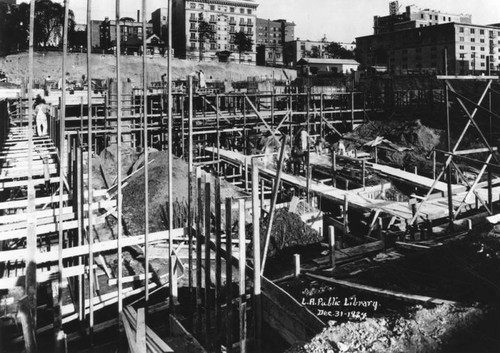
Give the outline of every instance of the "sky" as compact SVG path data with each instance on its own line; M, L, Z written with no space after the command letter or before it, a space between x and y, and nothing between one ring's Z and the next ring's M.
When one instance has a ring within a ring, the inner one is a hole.
M257 12L257 17L269 19L284 19L295 22L295 35L301 39L318 40L326 36L329 41L344 42L353 42L357 36L369 35L373 33L373 15L384 16L389 14L389 0L255 0L259 5ZM472 14L472 23L481 25L500 23L500 0L408 0L407 2L399 1L400 11L404 11L406 5L415 5L421 8L428 8L455 14ZM100 20L106 17L115 18L115 0L92 0L92 7L93 19ZM121 0L121 17L137 17L137 9L141 8L142 0ZM75 13L77 23L86 23L86 0L69 0L70 7ZM167 0L147 0L147 11L148 15L159 7L167 7ZM53 0L59 2L63 0Z

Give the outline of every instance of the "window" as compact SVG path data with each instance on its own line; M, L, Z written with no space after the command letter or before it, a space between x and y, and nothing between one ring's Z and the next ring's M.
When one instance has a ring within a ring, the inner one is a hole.
M484 47L480 47L480 50L483 51L486 49Z
M484 29L480 29L480 34L483 34L484 36Z
M251 9L247 9L247 14L252 14L252 10Z
M230 7L230 12L234 13L235 12L235 8L234 7Z
M215 43L211 43L210 45L210 49L213 50L217 49L216 48L216 44Z
M460 33L464 33L464 27L459 27L459 31Z
M473 28L471 28L470 31L471 34L475 34L475 29Z
M464 46L462 45L460 45L459 49L462 50L464 50Z
M482 59L485 59L485 55L480 55L481 60Z
M448 21L452 22L451 21L451 17L448 17Z
M192 50L196 49L196 43L192 42L191 44L190 42L190 47Z
M481 62L480 65L481 67L485 67L485 63L483 62Z
M460 37L459 40L459 41L463 42L464 41L464 37Z
M480 40L481 43L484 43L485 41L482 37Z
M196 34L195 33L191 33L190 38L192 39L196 39Z
M200 9L204 9L204 4L199 4L198 8Z
M435 20L438 20L438 15L435 15Z
M471 50L475 50L475 46L471 46Z
M190 4L190 8L193 9L197 8L196 7L196 4L192 2Z
M215 11L215 5L210 5L210 9L211 11Z
M465 58L465 54L461 53L463 54L460 54L460 58L464 59Z
M421 19L425 18L424 17L424 14L421 14Z
M443 21L446 21L446 17L444 15L443 17Z
M244 14L244 8L240 8L240 13L243 14Z
M471 38L470 40L471 42L475 42L475 38Z

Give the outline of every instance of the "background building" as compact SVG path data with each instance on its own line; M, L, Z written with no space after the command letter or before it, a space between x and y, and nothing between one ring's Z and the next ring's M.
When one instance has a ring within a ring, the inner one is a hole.
M393 32L393 31L410 29L450 23L458 23L471 24L471 15L444 13L436 10L426 9L421 9L414 5L406 6L405 12L399 14L399 3L395 1L389 4L389 8L390 14L387 16L374 16L374 34L379 34Z
M258 4L253 0L199 0L195 1L181 0L174 0L172 16L173 46L176 57L194 60L200 60L200 54L204 61L232 61L237 62L241 59L234 41L234 36L241 31L247 34L253 41L252 51L241 55L242 62L250 64L256 64L256 11ZM200 44L199 37L199 24L205 20L211 25L214 32L214 39ZM199 49L202 44L202 50Z
M124 53L133 54L141 51L142 40L143 36L142 29L142 22L136 21L132 18L127 17L120 19L121 47ZM116 20L111 20L107 17L102 21L91 21L92 31L92 42L94 49L111 50L116 47ZM147 22L146 27L147 34L148 38L152 33L152 24Z
M294 33L295 23L281 19L272 21L268 19L257 18L257 65L263 65L280 66L284 63L283 56L284 42L291 41L294 39Z
M151 14L152 19L151 20L153 28L153 33L159 37L160 39L166 43L168 42L168 8L160 8L156 10Z
M305 76L313 74L329 73L348 74L353 71L357 71L359 64L357 61L350 59L332 59L328 58L324 59L320 58L302 58L297 63L298 72Z
M317 58L324 59L331 58L331 55L325 49L333 42L327 41L325 36L321 41L299 40L287 41L284 46L284 65L296 67L298 61L303 58ZM353 51L357 48L355 43L337 43L342 47L349 51Z
M467 74L473 72L486 72L489 63L491 70L498 71L500 67L500 26L484 26L461 23L444 24L417 28L356 38L357 46L357 60L366 67L375 66L386 66L388 70L393 72L426 71L444 73L445 69L444 49L447 49L447 66L449 74Z

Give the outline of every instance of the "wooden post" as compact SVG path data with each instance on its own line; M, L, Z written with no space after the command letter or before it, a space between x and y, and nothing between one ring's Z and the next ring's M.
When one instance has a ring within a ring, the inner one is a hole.
M363 189L365 188L366 184L366 179L365 181L366 175L366 162L363 158L362 163L362 185Z
M123 297L122 280L123 263L121 242L122 238L122 166L122 160L121 156L122 144L122 93L121 70L121 47L120 4L120 0L116 0L116 62L117 96L117 168L117 251L117 273L118 299L118 321L121 322L120 318L123 308Z
M197 335L201 337L202 322L201 318L202 314L201 305L202 275L202 249L201 245L202 243L203 229L204 211L203 200L204 202L202 185L203 185L201 176L198 176L198 203L197 228L196 251L196 297L197 319Z
M173 178L172 179L173 171L173 152L172 147L173 143L172 138L173 121L172 112L173 112L172 105L173 104L172 97L172 69L171 65L172 57L172 1L168 0L168 25L167 58L167 87L168 127L167 131L168 137L168 172L167 176L168 190L168 206L169 222L168 226L169 232L169 252L170 256L169 261L169 277L171 280L174 276L174 265L172 262L173 240L172 236L173 226L173 184L172 186ZM170 285L170 303L177 302L177 293L174 293ZM173 309L172 304L171 307Z
M210 345L211 335L211 312L212 308L210 304L211 273L210 243L211 227L211 186L210 182L206 182L205 185L205 231L205 261L204 265L205 269L205 287L204 296L205 318L205 329L206 339L205 341L207 345Z
M261 350L262 324L262 313L261 290L260 247L260 211L258 203L258 189L259 169L256 159L252 159L252 197L253 219L253 248L254 270L254 300L255 326L255 351L260 352Z
M332 147L332 183L333 187L336 187L336 154L334 149Z
M28 353L36 353L38 350L36 338L35 334L36 332L36 327L33 325L34 319L32 316L32 310L29 297L24 295L19 301L19 308L18 317L21 323L22 327L24 340L25 350Z
M329 226L328 229L328 239L329 243L330 259L330 264L332 269L335 269L335 230L334 226Z
M92 156L92 102L92 90L91 61L92 35L91 31L87 31L87 91L88 123L88 159L87 163L88 167L88 184L87 182L88 196L87 204L88 210L88 223L87 236L89 251L89 265L94 263L93 242L93 215L91 210L91 206L93 202ZM94 268L92 265L88 268L90 269L90 274L88 278L89 286L89 298L91 299L89 302L89 317L88 321L89 325L89 341L90 349L93 349L94 307L93 299L94 291ZM91 18L92 0L87 0L87 28L91 28ZM86 302L83 299L83 304Z
M146 61L147 53L147 39L145 35L143 35L142 48L143 52L142 59L142 91L143 131L144 165L144 195L145 199L144 210L145 224L144 237L144 262L145 284L145 312L148 313L149 301L149 221L149 162L148 139L148 111L147 106L148 98ZM142 0L142 33L146 33L146 0ZM170 283L173 283L171 278L169 278ZM169 247L169 252L173 251ZM171 218L173 215L169 215Z
M375 146L375 163L378 163L378 148L379 147Z
M323 139L325 134L324 133L324 123L323 119L324 111L324 94L325 93L321 92L320 97L320 138Z
M294 276L299 278L301 270L300 259L300 254L294 254L294 262L295 266L294 271Z
M344 232L346 234L350 233L349 232L348 219L348 204L349 206L348 198L348 194L344 195L343 214Z
M226 198L226 322L227 326L226 331L226 348L228 353L232 352L232 340L233 342L232 333L233 326L232 313L232 301L233 297L232 290L232 198Z
M221 237L221 224L222 220L221 213L221 186L220 188L221 178L216 176L215 181L215 225L216 247L216 265L215 288L215 305L216 327L216 349L220 349L220 335L222 328L222 318L220 305L221 295L222 280L222 276Z
M265 188L264 181L263 177L260 181L260 185L261 185L260 189L261 191L260 198L260 202L261 212L265 211L264 210L265 192Z
M217 170L216 168L218 175L220 172L220 122L220 107L219 96L217 93L215 97L216 101L216 134L217 154Z
M245 206L245 199L239 199L239 216L238 225L239 233L238 231L239 241L239 305L240 339L240 352L242 353L246 352L246 302L245 298L246 290L246 242Z
M354 128L354 106L355 108L354 99L354 91L352 91L351 94L351 129L353 132Z
M195 198L195 189L194 185L195 179L193 173L194 169L193 168L193 77L188 75L188 103L189 107L188 118L188 172L189 194L188 217L188 254L189 262L188 266L189 270L188 279L188 283L190 291L192 294L193 282L192 274L193 266L192 262L193 260L192 256L193 234L193 227L194 209L196 205Z

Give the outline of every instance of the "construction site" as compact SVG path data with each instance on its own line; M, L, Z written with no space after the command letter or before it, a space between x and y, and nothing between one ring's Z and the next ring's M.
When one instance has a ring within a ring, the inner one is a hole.
M500 77L488 75L414 77L410 79L368 79L350 89L316 85L308 79L295 80L284 70L282 79L267 77L205 85L199 75L173 73L171 50L165 59L166 81L156 82L145 55L141 59L141 72L132 72L141 82L129 82L117 40L113 77L96 77L92 67L99 58L88 51L84 63L87 85L78 90L61 75L69 70L66 42L60 59L61 88L36 87L32 35L25 78L20 88L0 89L0 194L0 352L497 352L500 345L500 166L498 150L500 107ZM32 21L35 3L31 1Z

